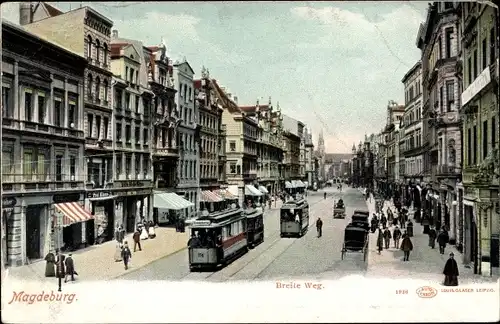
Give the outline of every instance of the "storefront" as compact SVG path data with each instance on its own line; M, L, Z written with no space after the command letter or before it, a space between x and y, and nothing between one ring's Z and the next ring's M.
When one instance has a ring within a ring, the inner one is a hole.
M180 196L175 193L171 192L153 191L153 205L154 209L153 214L153 219L155 223L165 225L171 225L175 223L179 218L182 214L182 211L186 209L194 206L194 204Z
M82 236L87 244L91 245L95 244L98 237L98 227L101 226L104 232L102 240L107 241L112 240L114 235L115 220L120 218L121 209L116 207L115 203L117 196L110 191L88 191L86 195L86 205L88 209L92 214L94 218L82 224Z
M151 201L151 189L142 189L144 190L122 191L117 191L116 194L118 195L117 202L118 207L117 210L121 210L121 218L118 224L123 224L124 230L128 233L135 232L136 224L140 222L143 217L145 221L153 220L153 215L150 211Z
M14 223L14 208L17 204L16 198L12 197L6 197L2 199L2 230L1 228L2 243L1 247L2 249L2 261L3 267L6 267L15 264L15 260L19 258L15 254L16 247L19 248L19 246L14 246L11 242L15 241L16 229L13 227Z

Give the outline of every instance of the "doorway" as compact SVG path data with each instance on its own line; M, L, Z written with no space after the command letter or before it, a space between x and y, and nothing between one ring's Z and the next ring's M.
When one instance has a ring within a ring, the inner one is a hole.
M477 247L478 243L477 226L475 221L472 221L471 228L471 252L470 259L474 264L474 274L478 274L478 267L479 263L476 257L477 255Z
M43 208L43 205L29 205L26 209L26 255L27 259L34 260L41 259L41 254L40 250L41 246L40 237L41 224L40 220Z

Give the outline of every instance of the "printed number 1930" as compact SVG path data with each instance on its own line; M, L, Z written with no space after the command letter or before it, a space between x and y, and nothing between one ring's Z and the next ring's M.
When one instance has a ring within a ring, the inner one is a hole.
M404 294L406 294L404 295L408 294L408 290L396 290L396 294L401 294L399 295Z

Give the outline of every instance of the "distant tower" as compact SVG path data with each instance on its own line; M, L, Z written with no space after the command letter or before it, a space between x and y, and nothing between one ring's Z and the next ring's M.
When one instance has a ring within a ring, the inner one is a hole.
M323 130L321 130L319 135L318 142L318 152L320 156L320 157L324 158L325 154L325 147L323 134Z
M21 26L29 24L32 22L32 2L20 2L19 7L19 15L20 13L19 23Z

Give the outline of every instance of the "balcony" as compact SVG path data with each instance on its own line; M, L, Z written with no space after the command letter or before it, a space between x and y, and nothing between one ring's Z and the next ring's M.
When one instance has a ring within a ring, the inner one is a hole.
M465 184L471 184L475 182L475 178L479 172L479 167L477 166L468 166L463 168L462 181Z
M440 165L438 166L437 167L436 172L435 174L437 178L455 178L461 176L461 171L460 167L448 165Z
M2 181L2 188L4 193L41 192L57 192L85 190L84 181L84 177L78 177L74 175L58 174L47 174L33 174L29 175L19 174L3 174Z
M57 136L68 138L68 141L80 140L84 140L84 134L83 130L72 128L66 128L58 126L50 125L39 123L3 117L2 122L2 127L14 130L16 130L37 133L42 135L44 137L48 135Z

